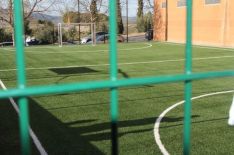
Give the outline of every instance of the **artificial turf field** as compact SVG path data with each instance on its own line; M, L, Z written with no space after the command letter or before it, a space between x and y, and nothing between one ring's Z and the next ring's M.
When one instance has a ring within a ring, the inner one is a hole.
M60 155L87 154L94 155L111 154L110 124L109 109L109 90L103 88L102 90L75 92L77 93L38 96L29 98L30 104L30 120L31 126L48 153L54 155ZM172 105L182 100L184 95L184 85L181 81L180 83L162 84L120 88L119 91L119 154L134 155L140 155L161 154L154 137L154 125L157 118L163 111ZM109 72L108 45L98 45L96 46L65 46L61 48L54 46L49 46L27 47L25 50L27 81L27 86L48 85L101 80L105 80L109 79ZM227 126L228 111L232 101L233 92L198 99L193 101L192 106L192 130L191 153L196 155L207 154L234 154L234 128ZM140 43L118 44L118 75L119 79L126 78L180 74L184 73L184 45L174 44L154 43ZM221 71L234 69L234 49L228 49L214 48L193 46L193 72ZM20 149L19 144L18 117L8 99L0 101L0 154L20 154ZM183 144L182 138L183 130L183 106L178 106L167 114L163 119L160 125L160 135L162 142L170 154L182 154ZM225 77L227 78L210 79L195 81L193 83L193 97L205 94L234 90L234 77ZM13 48L0 48L0 78L8 88L16 87L15 53ZM32 154L39 154L34 146L32 143Z

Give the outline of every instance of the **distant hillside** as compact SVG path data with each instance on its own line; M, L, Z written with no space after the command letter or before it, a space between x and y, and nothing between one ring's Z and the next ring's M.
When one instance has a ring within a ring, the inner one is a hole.
M42 20L46 20L51 21L56 24L59 23L63 23L62 17L60 16L54 16L43 14L34 13L32 16L34 19ZM128 20L129 24L136 24L136 17L128 17ZM126 16L123 16L122 18L124 25L126 22Z
M42 20L51 21L55 24L61 23L62 21L62 17L60 16L53 16L44 14L34 13L32 14L32 18L39 20Z
M34 19L39 20L44 20L51 21L55 24L63 22L62 21L62 17L60 16L55 16L39 13L33 13L31 17ZM3 16L7 15L7 11L8 13L7 9L1 9L0 12L2 15Z
M136 24L136 17L128 17L128 20L129 24ZM123 23L125 24L126 22L126 16L122 16Z
M52 21L54 24L63 23L63 20L61 16L55 16L39 13L33 13L31 17L34 19L39 20L43 20ZM129 24L136 24L136 17L128 17L128 20ZM126 22L126 16L122 16L123 23L125 24ZM3 14L7 12L7 10L5 9L0 12L3 13Z

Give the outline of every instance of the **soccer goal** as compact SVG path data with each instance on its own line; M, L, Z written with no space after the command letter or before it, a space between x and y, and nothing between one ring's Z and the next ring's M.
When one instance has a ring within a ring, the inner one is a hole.
M87 44L96 45L96 27L95 23L71 23L67 24L63 23L58 23L58 41L59 47L62 47L64 45L70 45Z

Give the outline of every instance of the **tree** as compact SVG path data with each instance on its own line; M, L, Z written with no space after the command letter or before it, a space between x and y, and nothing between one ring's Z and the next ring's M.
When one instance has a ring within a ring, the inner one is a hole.
M138 0L138 4L137 17L142 17L143 15L143 0Z
M29 20L25 20L24 25L24 31L25 35L31 35L32 33L32 28L31 30L29 26L30 22Z
M69 12L77 12L77 6L79 1L80 10L79 11L81 12L81 16L85 14L86 16L87 14L86 20L94 22L98 22L99 21L98 17L99 18L98 14L105 14L109 11L108 10L107 0L57 0L60 5L56 6L58 7L58 9L62 15L63 16ZM69 14L72 16L73 16L73 14ZM72 20L72 17L69 18Z
M117 26L118 32L117 30L118 34L123 34L124 28L122 19L121 6L120 0L117 0Z
M4 29L0 28L0 42L4 42L3 35L4 37Z
M144 21L145 23L144 18L143 16L139 16L141 17L137 17L137 28L138 32L144 32L145 30L145 25Z
M54 42L55 41L54 34L54 25L53 23L49 21L44 21L40 20L39 19L37 28L33 30L33 34L35 37L36 38L40 41L40 44L50 44Z
M7 42L11 41L11 34L7 33L3 28L0 28L0 42Z
M61 5L58 6L59 9L61 13L64 18L63 19L64 22L69 23L68 19L69 19L71 23L78 23L83 22L87 23L89 22L96 23L96 26L97 30L101 30L102 29L104 24L107 26L107 23L103 23L104 22L106 22L106 20L103 20L102 15L106 16L108 9L107 0L58 0ZM79 5L80 18L81 20L79 22L78 9L78 3Z
M77 33L77 29L74 27L72 27L68 29L67 35L67 39L72 42L74 42L74 39Z
M90 6L91 19L91 23L92 22L96 23L98 21L98 17L97 6L96 0L92 0Z
M101 12L106 14L108 11L108 4L107 6L108 1L106 0L79 0L81 8L84 12L91 12L91 7L89 7L93 4L91 3L97 3L95 4L96 6L97 12L100 13L101 13ZM76 1L75 4L77 3L77 0L74 1Z
M149 11L153 11L154 7L153 1L151 0L145 0L146 2L146 9L151 10Z
M24 0L23 3L23 8L24 12L23 13L24 17L24 21L28 20L29 22L31 17L33 13L42 13L49 10L53 5L54 3L55 5L56 0ZM13 21L13 0L1 0L0 3L0 20L1 20L8 24L8 25L11 29L12 33L13 33L14 22ZM14 39L13 36L15 35L12 35L13 41L14 43Z
M63 18L63 22L66 23L68 22L68 16L70 16L70 22L73 23L77 23L79 22L78 18L79 20L78 16L79 16L77 12L69 11L71 12L64 13ZM80 13L80 22L83 23L90 23L91 21L91 15L88 13ZM97 14L98 21L103 22L107 22L108 20L108 16L102 13L98 13L100 14Z
M143 0L138 0L138 4L137 17L137 26L138 32L143 32L144 30L144 24L143 9Z
M69 11L70 12L66 12L63 16L63 22L66 23L77 23L78 21L78 13L77 12Z
M144 31L146 31L150 29L152 29L153 23L153 16L151 12L150 11L144 15Z

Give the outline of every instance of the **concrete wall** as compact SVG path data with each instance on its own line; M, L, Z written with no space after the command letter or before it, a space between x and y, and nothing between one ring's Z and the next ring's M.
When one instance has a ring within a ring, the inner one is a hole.
M193 0L193 43L196 44L204 45L221 46L234 47L234 12L234 0L220 0L220 3L216 4L208 4L210 5L205 4L205 0ZM166 40L170 42L178 42L183 43L185 42L186 22L186 6L181 7L177 7L177 0L167 0L168 4L167 9L162 7L162 3L166 2L166 0L155 0L155 7L154 11L155 15L154 23L155 21L154 30L154 39L160 41ZM166 32L166 27L167 29L167 35Z

